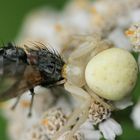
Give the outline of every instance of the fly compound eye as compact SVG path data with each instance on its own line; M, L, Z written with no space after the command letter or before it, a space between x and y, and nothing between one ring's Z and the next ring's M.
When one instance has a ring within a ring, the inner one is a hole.
M48 66L47 64L47 69L48 73L54 73L55 68L54 65L55 64L49 64Z

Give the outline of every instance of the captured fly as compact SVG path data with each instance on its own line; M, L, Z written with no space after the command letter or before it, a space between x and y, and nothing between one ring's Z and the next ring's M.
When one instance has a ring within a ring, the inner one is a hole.
M32 96L31 101L29 116L31 115L31 111L33 103L34 95L35 95L34 91L34 87L38 85L45 87L49 87L57 85L62 83L63 79L62 74L62 70L65 63L64 62L60 55L56 52L48 49L45 45L41 44L37 45L38 44L34 44L35 49L32 49L25 45L25 49L17 47L11 43L8 44L2 48L0 48L0 101L8 100L9 99L17 96L17 100L13 107L14 109L19 100L21 95L26 91L28 90L30 91Z

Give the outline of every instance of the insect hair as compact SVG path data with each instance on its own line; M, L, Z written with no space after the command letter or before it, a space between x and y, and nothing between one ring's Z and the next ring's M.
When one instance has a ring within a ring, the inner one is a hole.
M61 62L64 63L63 59L58 51L52 47L49 43L47 44L46 45L40 42L30 42L32 47L29 47L29 45L24 45L24 47L23 47L26 53L28 54L32 54L34 51L38 56L39 54L43 55L50 54L51 55Z

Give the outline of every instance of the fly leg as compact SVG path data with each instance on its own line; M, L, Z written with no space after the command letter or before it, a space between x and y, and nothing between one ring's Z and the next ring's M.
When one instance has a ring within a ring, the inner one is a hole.
M30 90L31 94L32 98L31 96L31 101L29 110L28 117L31 117L32 115L32 110L34 98L35 93L34 92L34 88L33 88L31 89Z
M20 100L20 97L22 96L18 96L14 104L12 105L11 110L14 110L18 104Z

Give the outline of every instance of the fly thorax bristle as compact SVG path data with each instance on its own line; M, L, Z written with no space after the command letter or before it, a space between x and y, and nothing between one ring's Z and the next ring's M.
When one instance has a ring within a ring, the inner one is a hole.
M110 117L111 113L111 109L107 108L102 104L99 102L94 100L91 105L89 111L89 116L88 116L90 121L95 125L103 121L104 120L105 120Z

